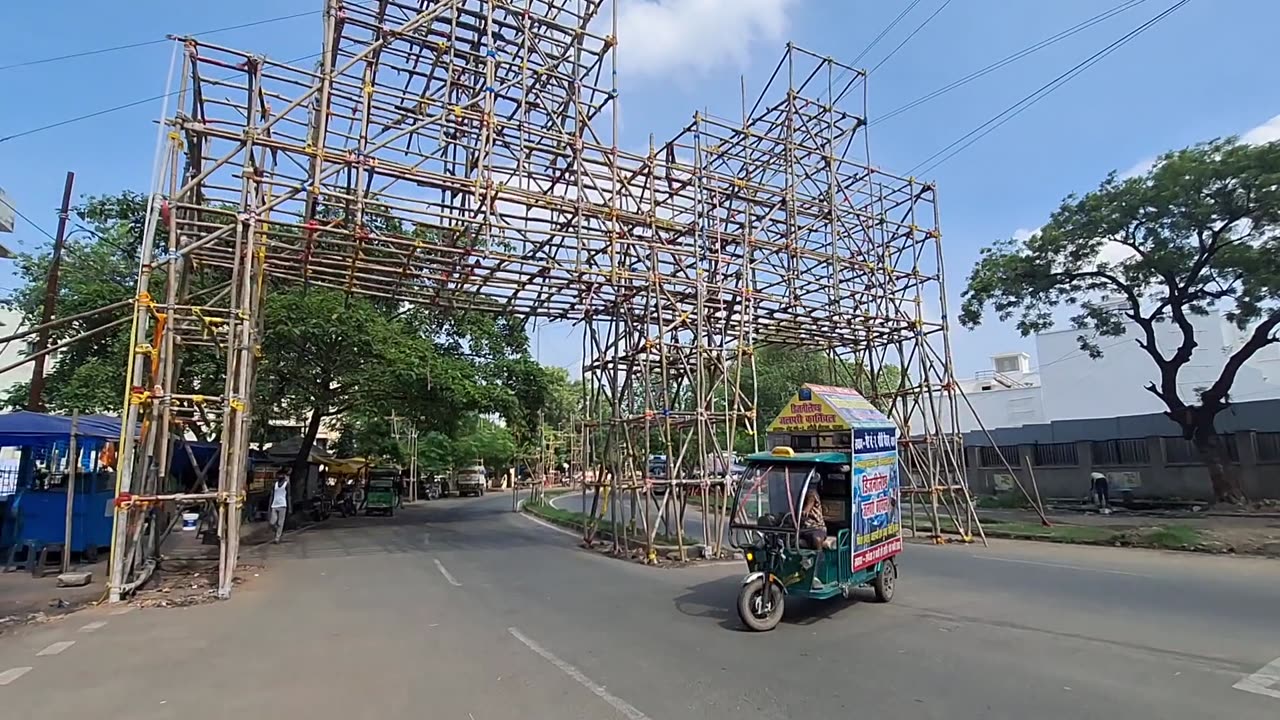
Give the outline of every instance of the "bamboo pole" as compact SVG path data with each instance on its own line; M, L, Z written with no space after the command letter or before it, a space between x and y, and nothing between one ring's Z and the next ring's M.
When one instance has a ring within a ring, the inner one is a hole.
M79 412L72 411L68 448L66 483L66 505L64 519L64 539L61 556L61 573L68 573L71 569L71 557L73 537L73 515L78 465L78 444Z

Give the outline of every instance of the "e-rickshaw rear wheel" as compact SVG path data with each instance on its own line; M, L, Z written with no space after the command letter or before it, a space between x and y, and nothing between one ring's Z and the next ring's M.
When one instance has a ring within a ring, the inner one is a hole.
M784 612L784 594L782 588L776 583L770 582L764 577L757 577L741 587L737 604L739 617L746 626L753 631L762 632L772 630L779 624Z
M875 594L876 602L887 603L893 599L897 579L896 562L891 559L882 562L879 570L872 584Z

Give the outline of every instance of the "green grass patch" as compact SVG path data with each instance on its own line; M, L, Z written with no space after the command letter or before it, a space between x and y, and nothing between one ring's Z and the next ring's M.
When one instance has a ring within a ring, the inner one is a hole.
M979 495L974 498L975 505L979 508L990 509L1027 509L1031 507L1024 496L1018 493L1002 493L994 495Z
M1059 524L1047 528L1038 523L1011 521L984 520L982 524L987 537L1073 544L1120 546L1174 550L1200 550L1209 539L1197 529L1177 524L1130 528ZM945 534L956 534L957 530L951 519L943 518L941 531ZM932 525L925 521L917 526L920 533L932 532Z
M1131 529L1118 533L1115 541L1122 544L1176 550L1194 550L1204 545L1209 539L1197 529L1182 525L1165 525L1161 526Z
M558 525L582 532L589 519L589 515L556 507L545 501L540 502L525 502L522 506L523 510L531 514ZM674 546L678 545L677 539L667 535L659 533L654 540L655 545ZM598 526L597 535L603 538L612 538L611 523L601 521ZM627 535L634 540L643 534L641 528L631 528ZM684 544L687 548L698 544L686 538Z
M685 497L689 506L701 507L703 504L703 499L700 491L693 491L688 493ZM725 501L722 495L718 493L709 493L708 498L711 509L720 508ZM659 495L655 494L655 500L662 501Z

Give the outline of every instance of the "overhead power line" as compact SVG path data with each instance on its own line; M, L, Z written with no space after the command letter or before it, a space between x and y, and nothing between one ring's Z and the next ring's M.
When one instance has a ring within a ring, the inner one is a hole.
M181 91L177 90L168 93L164 93L111 107L68 118L25 130L6 136L0 137L0 143L6 142L60 127L142 105L178 95ZM285 61L284 65L290 65L318 57L324 53L321 51ZM236 76L226 76L219 80L229 80Z
M849 64L856 67L858 63L922 1L920 0L912 0L898 15L893 21L881 31L861 53L852 60Z
M4 65L0 65L0 71L9 70L46 64L67 60L88 57L131 49L161 44L169 41L168 37L100 48ZM192 36L203 36L253 27L320 14L323 10L310 11L275 17L188 34Z
M887 62L939 14L953 1L951 0L944 0L944 2L909 34L891 51L874 66L868 71L868 75L872 74Z
M16 206L11 203L4 197L0 195L0 202L8 207L20 218L39 231L51 240L57 241L55 236L20 211Z
M0 202L11 209L15 214L52 241L57 242L55 235L38 224L22 212L4 197L0 197ZM99 233L81 225L77 224L72 232L81 231L91 234L98 240L108 246L126 255L130 255L134 252L104 237ZM69 242L65 249L70 252L75 252Z
M920 105L976 80L1032 54L1057 43L1148 1L1149 0L1127 0L1119 5L1103 12L971 73L874 119L870 124L877 124L909 111Z
M1039 101L1135 38L1187 4L1191 0L1179 0L1163 11L1034 91L1009 107L932 155L909 170L906 175L920 175L930 172L1031 107Z

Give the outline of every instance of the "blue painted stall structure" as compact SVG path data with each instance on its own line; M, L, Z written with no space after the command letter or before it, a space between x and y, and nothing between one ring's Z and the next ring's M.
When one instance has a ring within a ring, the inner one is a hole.
M72 417L20 411L0 414L0 447L17 447L26 450L28 461L21 466L15 491L5 504L0 522L0 547L62 543L65 535L68 467L72 461L76 464L75 483L72 505L72 552L90 555L110 545L112 520L111 503L115 493L115 471L109 466L113 448L120 436L120 419L102 415L79 416L75 422L76 458L69 459Z

